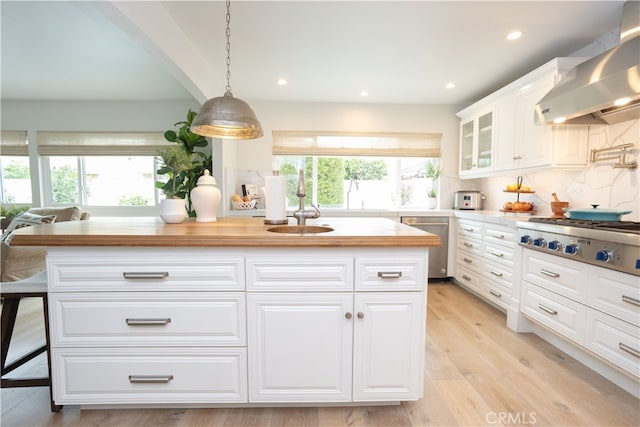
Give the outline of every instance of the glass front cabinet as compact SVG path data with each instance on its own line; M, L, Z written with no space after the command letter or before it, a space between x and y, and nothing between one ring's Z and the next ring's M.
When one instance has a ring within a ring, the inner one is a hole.
M460 132L460 153L459 176L469 176L490 171L493 166L492 158L492 154L494 134L494 110L492 106L472 114L468 115L460 115L461 119Z

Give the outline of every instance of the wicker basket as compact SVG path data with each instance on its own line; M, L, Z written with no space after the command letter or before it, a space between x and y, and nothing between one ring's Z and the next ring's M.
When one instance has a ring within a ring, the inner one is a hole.
M246 210L255 208L257 201L255 199L248 202L232 202L235 210Z

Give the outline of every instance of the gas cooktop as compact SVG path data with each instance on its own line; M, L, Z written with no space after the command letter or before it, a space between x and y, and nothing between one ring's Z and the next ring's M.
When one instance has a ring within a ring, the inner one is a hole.
M553 224L561 226L595 229L600 229L612 231L620 231L622 232L640 234L640 222L626 221L604 221L582 220L568 218L548 217L534 217L529 219L529 222L532 222L548 224Z

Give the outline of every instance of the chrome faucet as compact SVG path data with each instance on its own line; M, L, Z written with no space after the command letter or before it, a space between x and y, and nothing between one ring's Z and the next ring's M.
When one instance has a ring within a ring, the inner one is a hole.
M299 172L299 178L297 192L296 194L299 199L299 209L293 212L293 217L296 218L298 225L306 225L306 219L310 218L314 219L320 217L320 213L319 209L315 205L311 205L314 210L306 210L304 200L306 196L306 192L304 184L304 171L301 169Z

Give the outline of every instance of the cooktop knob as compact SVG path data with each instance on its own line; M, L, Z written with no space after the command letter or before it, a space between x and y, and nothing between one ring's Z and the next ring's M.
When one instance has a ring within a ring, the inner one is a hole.
M605 262L609 262L613 261L612 252L608 250L598 250L596 253L595 258L598 261Z
M562 246L560 242L556 240L555 240L548 242L547 247L549 250L554 251L558 251L560 250Z
M576 255L578 252L579 248L577 244L570 244L566 246L564 250L564 253L570 255Z
M541 248L543 248L546 246L546 242L545 239L541 238L537 238L533 240L533 246Z
M532 240L530 236L528 235L524 235L520 237L520 243L523 244L531 244Z

